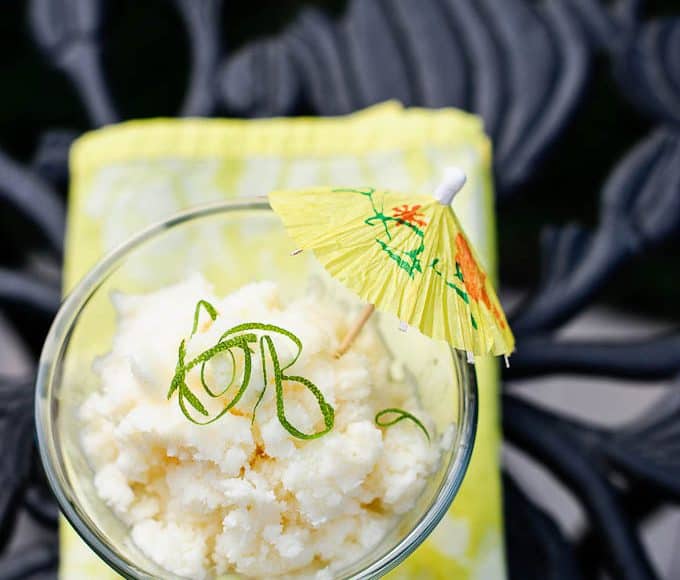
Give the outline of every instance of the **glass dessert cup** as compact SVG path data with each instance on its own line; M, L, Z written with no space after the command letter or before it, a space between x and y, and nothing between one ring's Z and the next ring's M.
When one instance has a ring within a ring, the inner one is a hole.
M114 293L133 294L151 292L182 280L195 271L203 274L222 296L252 281L272 280L278 283L290 299L313 292L340 303L348 312L360 310L363 302L324 273L309 252L292 258L293 244L268 204L236 201L195 208L151 227L113 251L84 277L64 302L46 339L39 366L36 397L36 421L40 453L52 488L66 518L88 545L118 573L131 578L178 578L157 565L130 540L129 529L97 494L93 483L94 472L81 445L78 411L86 397L98 388L99 377L93 373L93 361L109 351L115 330L115 314L111 298ZM399 321L389 314L375 312L374 321L394 367L414 387L423 409L433 417L439 437L451 423L456 426L450 447L444 448L438 470L433 474L413 508L404 514L378 545L350 565L333 573L340 578L375 578L394 568L425 540L449 508L461 484L470 459L476 427L477 397L474 369L466 363L464 355L445 344L428 339L415 330L398 331Z

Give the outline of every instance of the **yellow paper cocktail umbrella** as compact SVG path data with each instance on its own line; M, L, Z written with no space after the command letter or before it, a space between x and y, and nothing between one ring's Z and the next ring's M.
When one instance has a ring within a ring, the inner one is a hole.
M374 307L396 314L401 320L433 338L446 341L456 348L478 355L508 355L514 350L514 338L495 292L450 204L455 194L465 182L465 175L453 167L434 195L403 194L371 187L345 188L319 188L270 192L269 198L272 208L281 218L289 233L302 250L311 250L329 273L368 303L360 321L344 342L340 354L346 350Z

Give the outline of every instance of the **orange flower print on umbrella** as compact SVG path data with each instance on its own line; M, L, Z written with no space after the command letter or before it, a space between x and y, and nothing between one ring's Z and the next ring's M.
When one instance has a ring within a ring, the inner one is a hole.
M498 307L493 304L486 288L487 278L486 274L480 269L471 251L467 241L462 233L458 233L455 240L456 250L456 263L461 267L463 283L468 294L472 299L478 302L482 302L492 314L501 328L505 329L507 325L505 318Z
M411 206L407 204L402 204L404 205L392 208L393 213L392 216L397 219L397 226L401 226L405 223L409 223L421 227L425 227L428 223L422 219L425 215L418 211L422 207L419 203Z

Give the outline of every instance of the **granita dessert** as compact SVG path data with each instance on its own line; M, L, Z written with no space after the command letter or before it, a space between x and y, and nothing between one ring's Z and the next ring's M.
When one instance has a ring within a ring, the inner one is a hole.
M367 324L349 351L339 358L336 353L349 326L348 313L342 306L310 295L287 303L275 282L252 283L220 298L202 277L196 276L146 295L116 295L117 329L110 352L94 363L101 385L81 405L82 445L93 468L96 492L126 525L136 546L167 571L188 578L214 578L231 572L253 577L285 576L327 578L372 550L414 505L429 476L438 469L442 451L451 445L453 427L437 437L432 419L420 406L413 387L397 373L374 325Z

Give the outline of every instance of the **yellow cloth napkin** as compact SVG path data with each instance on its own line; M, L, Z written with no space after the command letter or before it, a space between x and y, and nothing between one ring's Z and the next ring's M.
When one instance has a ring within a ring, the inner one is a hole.
M328 184L341 186L369 183L401 191L432 192L447 165L460 165L468 174L468 183L453 205L488 272L494 276L496 261L492 182L490 175L490 146L477 117L455 110L402 109L397 103L389 102L347 117L256 120L150 120L129 122L92 132L77 141L71 154L71 180L65 266L65 290L70 289L101 256L145 226L192 205L228 198L266 195L270 190ZM428 540L390 575L395 578L492 580L505 578L500 487L497 365L493 359L477 359L477 370L480 395L478 432L472 460L464 483L451 509ZM68 580L117 578L63 521L61 528L60 578Z

